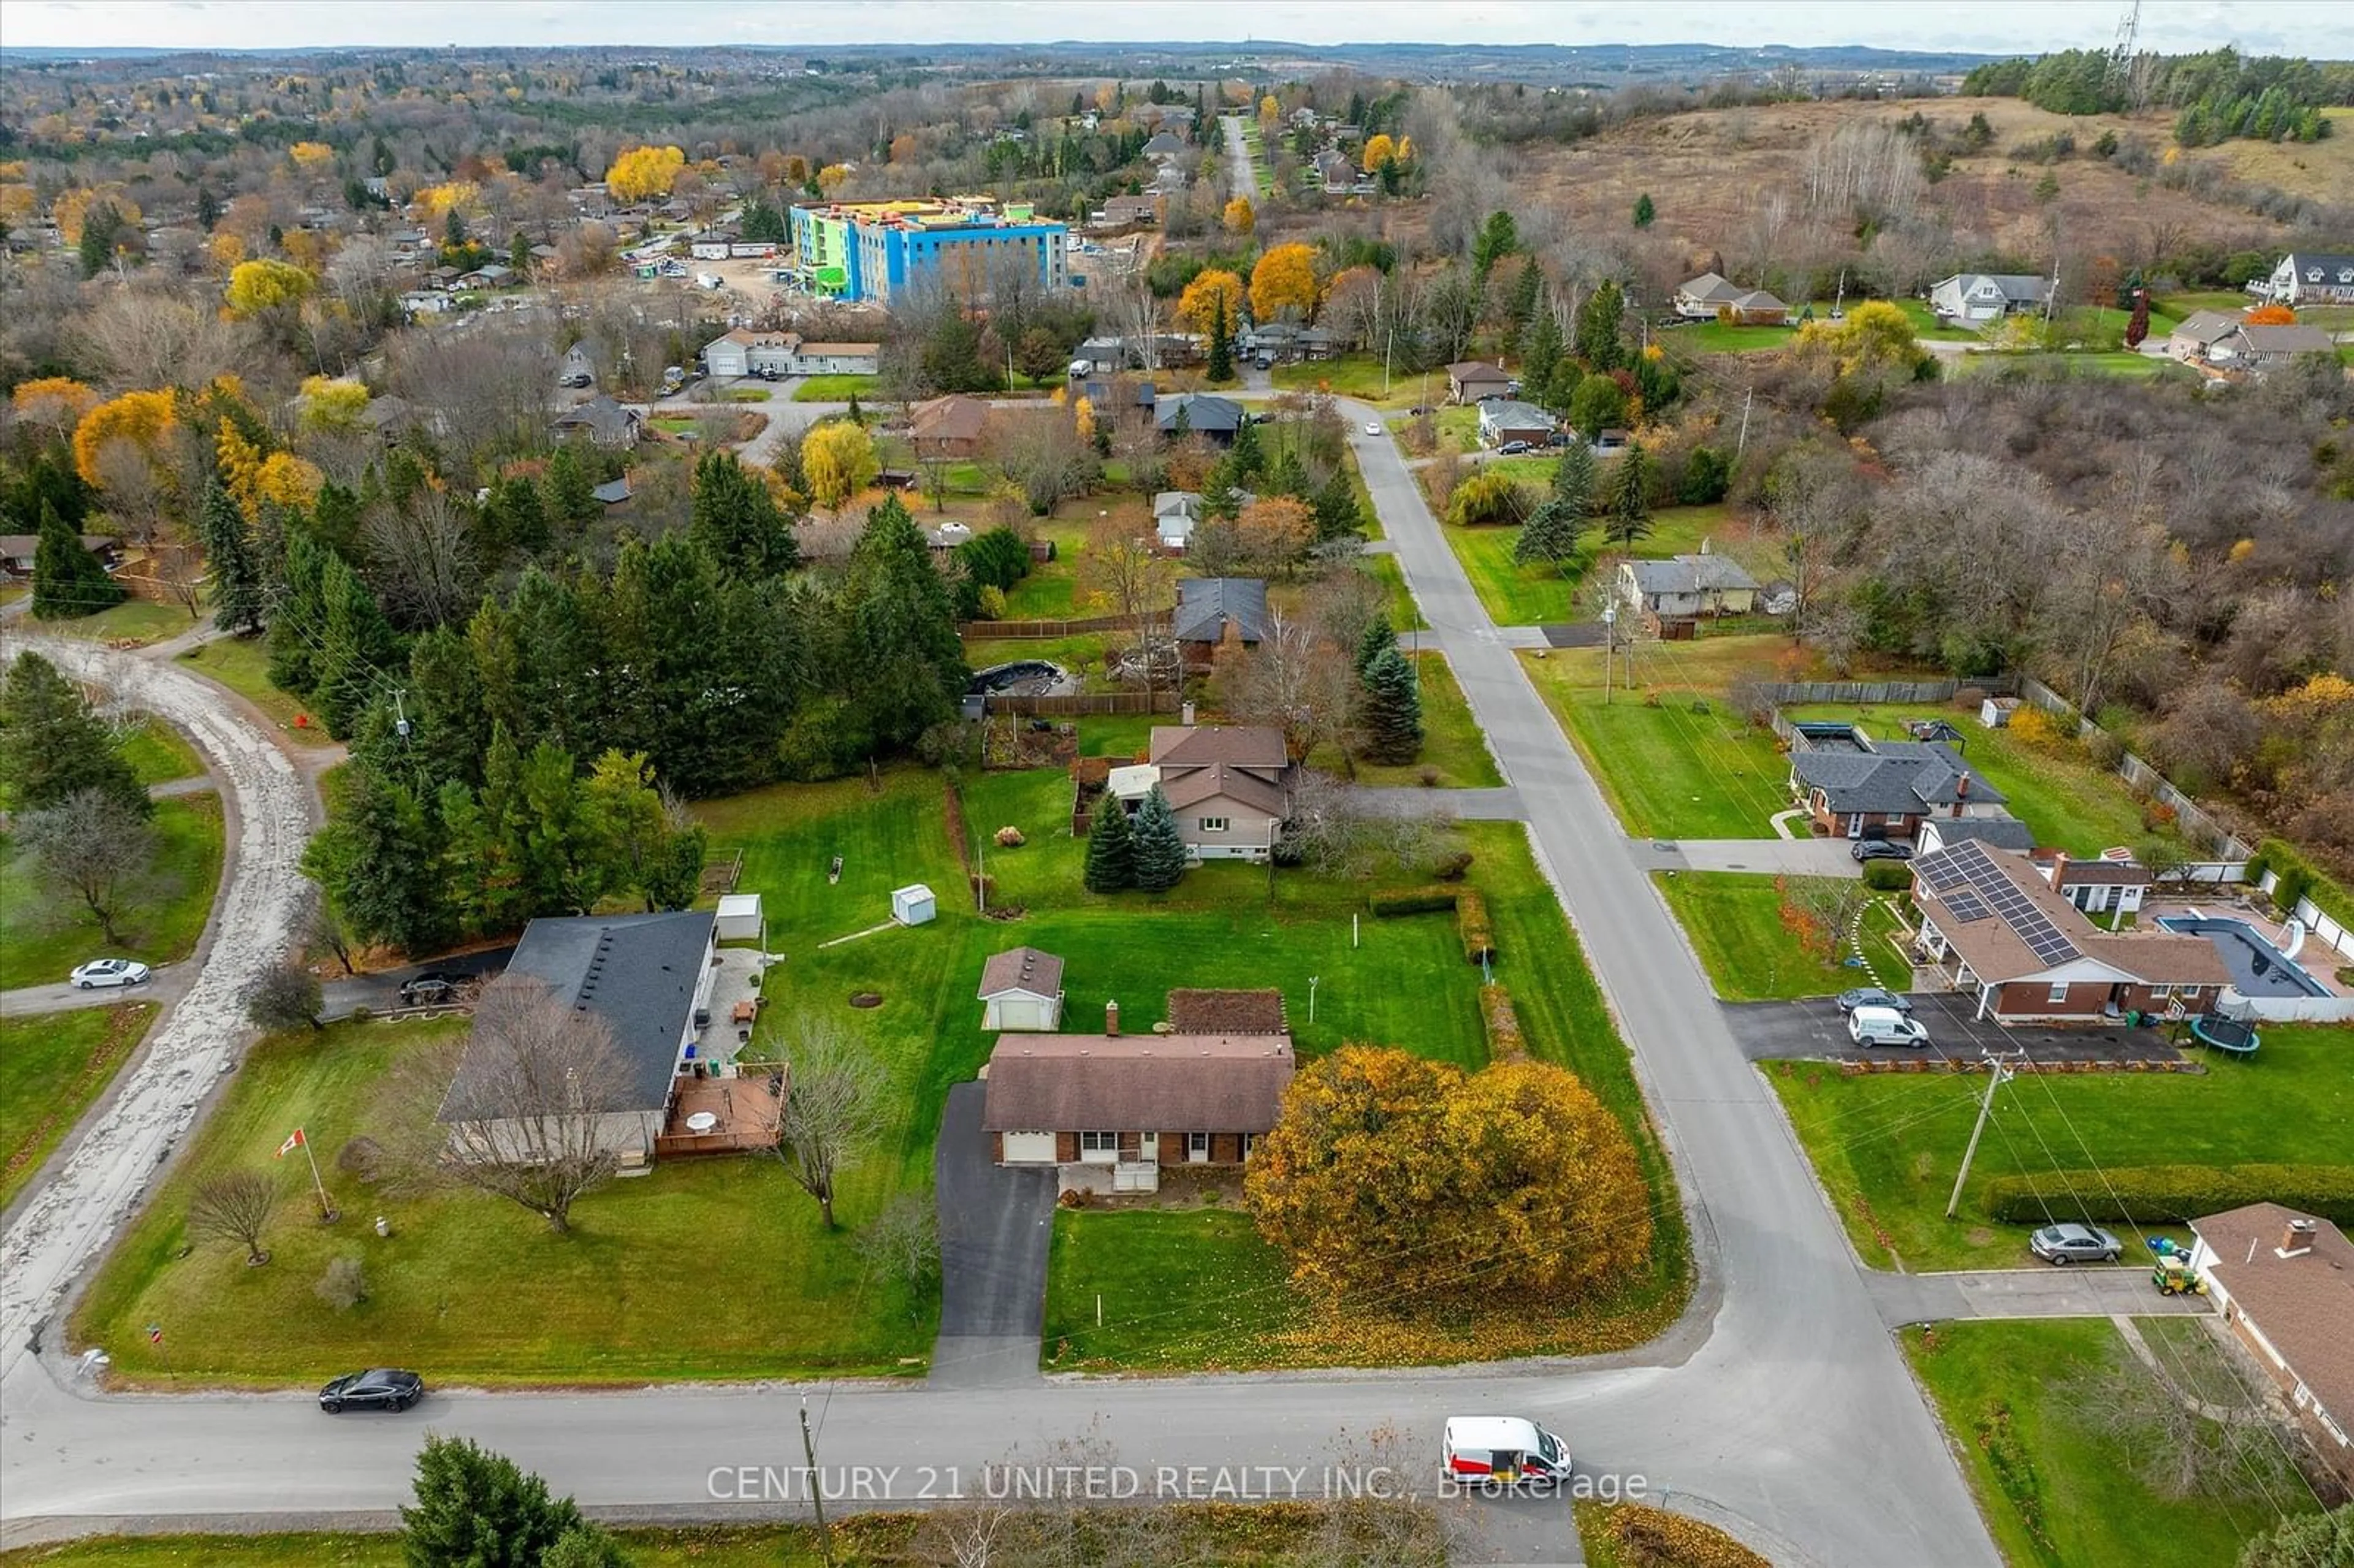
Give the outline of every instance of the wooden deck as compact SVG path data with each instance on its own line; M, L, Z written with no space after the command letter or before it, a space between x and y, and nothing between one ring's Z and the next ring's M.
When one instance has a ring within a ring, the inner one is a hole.
M755 1150L775 1146L781 1119L781 1100L768 1072L730 1078L687 1078L680 1081L665 1131L656 1139L655 1156L660 1159ZM718 1118L710 1131L699 1133L687 1131L688 1118L705 1111Z

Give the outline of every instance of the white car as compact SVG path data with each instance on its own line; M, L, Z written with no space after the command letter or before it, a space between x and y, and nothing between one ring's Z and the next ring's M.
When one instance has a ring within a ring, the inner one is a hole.
M1366 422L1365 430L1366 435L1378 437L1384 433L1384 428L1379 420Z
M147 965L133 960L120 959L101 959L83 965L71 971L70 981L79 989L127 986L143 983L151 979L153 973Z

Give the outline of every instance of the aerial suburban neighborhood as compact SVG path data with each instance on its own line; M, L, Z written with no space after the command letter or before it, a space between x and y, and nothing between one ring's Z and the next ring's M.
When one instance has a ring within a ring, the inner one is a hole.
M1896 10L1179 6L562 7L8 0L0 62L0 1568L239 1565L1398 1568L1550 1563L1617 1568L2354 1568L2354 21L2317 4Z

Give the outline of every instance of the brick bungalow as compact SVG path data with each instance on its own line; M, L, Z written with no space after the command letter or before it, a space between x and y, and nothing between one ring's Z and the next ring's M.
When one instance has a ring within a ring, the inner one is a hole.
M2191 1221L2195 1237L2190 1262L2226 1323L2284 1394L2320 1459L2348 1488L2354 1488L2354 1244L2330 1221L2301 1215L2276 1203L2260 1202Z
M995 1163L1006 1166L1055 1166L1066 1186L1084 1185L1126 1192L1155 1192L1161 1165L1236 1166L1245 1162L1278 1120L1295 1066L1290 1040L1283 1035L1169 1034L1124 1037L1119 1033L1117 1003L1110 1003L1104 1034L1006 1034L1000 1037L987 1068L982 1124Z
M1971 771L1952 747L1943 741L1874 741L1853 730L1850 742L1828 747L1819 736L1790 752L1790 788L1809 813L1818 832L1855 839L1876 828L1888 837L1912 837L1929 817L2002 816L2008 797Z
M2178 999L2192 1015L2209 1012L2231 979L2221 956L2204 938L2158 931L2113 934L2098 929L2026 857L1967 840L1914 859L1913 897L1922 921L1916 945L1962 991L1978 996L1977 1016L2008 1025L2029 1022L2098 1022L2127 1011L2161 1012Z

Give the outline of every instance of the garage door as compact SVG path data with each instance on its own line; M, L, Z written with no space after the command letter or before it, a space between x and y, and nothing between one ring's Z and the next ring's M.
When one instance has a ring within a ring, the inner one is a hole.
M1053 1132L1009 1132L1003 1135L1003 1158L1006 1163L1053 1163L1055 1160L1055 1137Z

